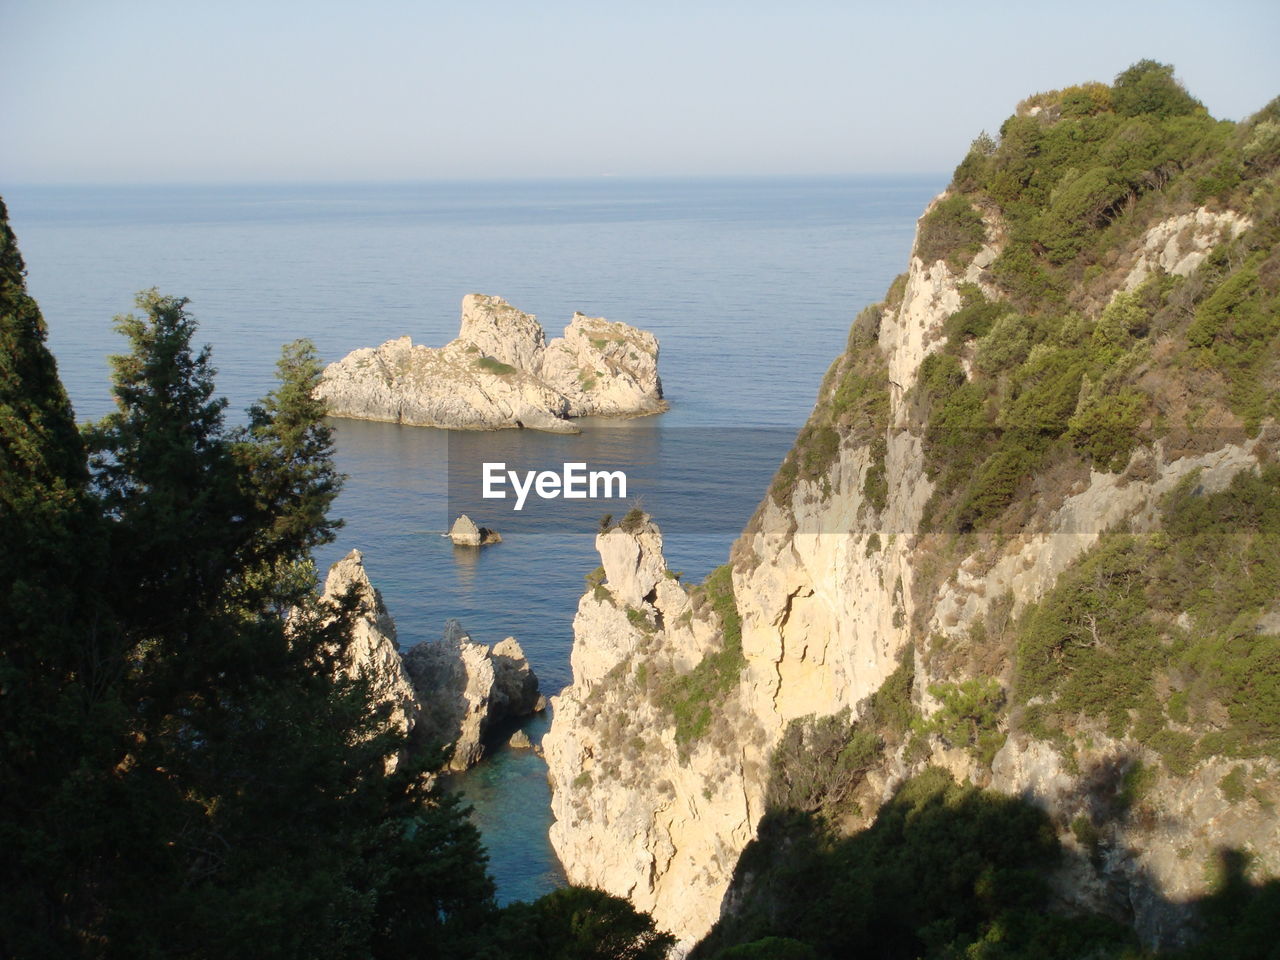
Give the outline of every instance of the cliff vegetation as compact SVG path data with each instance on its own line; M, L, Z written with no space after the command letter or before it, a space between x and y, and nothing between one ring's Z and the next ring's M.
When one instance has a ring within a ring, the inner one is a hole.
M679 619L692 594L642 590L644 640L627 643L584 598L575 627L574 685L562 696L549 742L557 821L552 836L572 875L627 893L701 958L760 957L1270 956L1266 919L1280 895L1280 522L1280 99L1240 122L1214 119L1165 65L1143 60L1114 78L1028 97L994 136L978 136L945 190L921 216L909 269L853 321L847 344L820 384L816 404L723 571L734 598L734 631ZM600 734L639 711L644 751ZM653 676L679 678L668 710L649 710ZM659 565L657 531L626 549ZM590 765L590 791L570 774Z

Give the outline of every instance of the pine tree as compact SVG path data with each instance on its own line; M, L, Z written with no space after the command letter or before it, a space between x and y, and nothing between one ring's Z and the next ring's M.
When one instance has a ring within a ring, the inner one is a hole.
M272 518L263 548L284 558L296 560L306 555L313 546L330 542L341 521L328 519L328 510L342 483L333 465L333 434L324 421L325 405L315 394L322 370L311 340L298 340L284 347L277 368L280 385L265 401L250 408L249 442L241 446L251 470L252 485L258 497L257 507Z
M87 473L84 450L53 359L46 346L46 327L36 304L25 289L25 267L0 200L0 745L0 955L76 954L85 944L78 934L95 914L103 869L114 855L116 839L98 816L116 791L115 767L125 754L127 731L118 685L123 665L119 637L102 601L100 528L85 495Z
M135 868L118 887L105 932L114 949L133 956L256 957L358 957L409 937L447 957L461 941L458 930L493 911L492 892L477 834L456 804L426 792L412 763L388 777L383 761L404 743L372 701L367 681L344 670L355 597L330 610L315 600L311 548L330 539L337 524L326 517L341 482L332 464L332 439L314 392L320 369L310 344L301 341L284 348L278 389L251 411L245 430L226 428L208 350L193 350L194 322L182 301L149 291L138 297L143 315L118 320L132 351L113 360L118 411L89 431L94 493L111 524L114 586L131 649L128 701L137 704L135 765L130 779L129 818L152 827Z

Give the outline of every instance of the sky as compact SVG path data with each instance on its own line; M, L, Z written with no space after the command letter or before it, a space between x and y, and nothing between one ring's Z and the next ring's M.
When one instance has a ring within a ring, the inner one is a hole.
M558 0L366 0L361 4L320 0L0 0L0 189L6 183L389 181L433 179L934 173L951 170L979 130L995 131L1020 99L1034 92L1113 76L1142 57L1173 63L1182 82L1217 116L1239 120L1280 94L1280 4L1271 0L1009 3L704 0L630 2Z

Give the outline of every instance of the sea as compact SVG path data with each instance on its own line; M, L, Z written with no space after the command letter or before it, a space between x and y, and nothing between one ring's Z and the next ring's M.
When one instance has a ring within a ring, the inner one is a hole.
M850 324L861 307L880 299L907 261L916 218L947 177L930 176L294 184L0 186L28 268L28 286L49 324L49 342L80 421L97 420L112 409L108 357L125 349L112 318L130 312L141 289L189 298L200 344L209 343L231 423L272 388L281 344L308 337L326 362L403 335L435 347L457 336L461 298L469 292L496 295L539 318L551 339L578 313L631 323L658 336L667 413L628 421L584 421L578 437L507 431L468 433L335 419L337 465L347 478L333 509L345 524L316 557L320 570L357 548L397 624L401 647L440 638L447 619L457 619L477 642L518 638L549 696L571 682L572 620L588 574L599 564L593 540L600 515L642 507L661 525L668 566L694 584L723 562L814 402L821 377L844 348ZM566 882L546 836L551 819L545 764L532 752L499 747L477 767L447 784L464 795L487 848L500 902L533 899ZM516 514L513 501L475 501L479 464L497 461L522 470L573 461L627 472L627 497L585 504L534 500ZM479 551L454 547L443 535L464 501L476 522L499 529L504 541ZM541 715L526 726L536 741L551 721Z

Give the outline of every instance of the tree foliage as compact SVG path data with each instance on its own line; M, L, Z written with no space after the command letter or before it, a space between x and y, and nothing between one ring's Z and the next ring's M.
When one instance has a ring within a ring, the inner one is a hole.
M503 912L492 940L479 955L484 960L541 960L552 957L562 960L664 960L675 941L671 935L657 930L651 917L637 911L624 899L588 887L566 887L546 895L531 904L514 903Z

